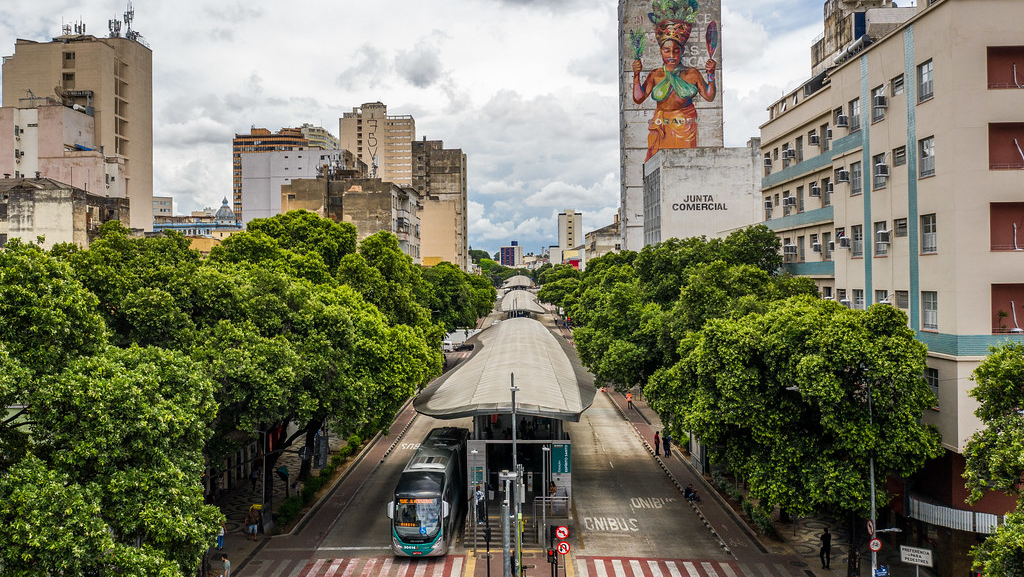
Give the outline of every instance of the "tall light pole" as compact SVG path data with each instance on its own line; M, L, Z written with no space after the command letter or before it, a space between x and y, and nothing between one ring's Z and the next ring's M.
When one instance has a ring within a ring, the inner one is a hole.
M514 379L514 373L510 373L510 387L512 407L512 450L514 479L512 492L513 502L515 538L515 549L514 556L516 560L516 569L517 573L521 574L521 536L520 525L521 511L519 494L520 486L520 473L517 455L517 426L516 393L520 390L515 386Z
M870 500L870 517L872 530L876 530L876 495L873 450L869 452ZM868 398L869 424L873 429L873 414L871 388L871 382L865 379ZM869 577L874 577L877 566L877 553L872 547L871 554L871 572ZM874 537L869 535L869 539Z
M480 503L477 497L478 486L473 485L471 489L473 492L473 507L474 545L473 550L474 558L476 558L477 552L477 536L480 517L479 512ZM470 451L473 456L473 462L476 463L476 456L480 452L475 448Z
M542 531L543 539L548 539L547 533L548 529L546 522L546 518L547 502L549 495L547 475L549 456L551 450L549 445L542 445L542 486L543 496L541 501L542 507Z

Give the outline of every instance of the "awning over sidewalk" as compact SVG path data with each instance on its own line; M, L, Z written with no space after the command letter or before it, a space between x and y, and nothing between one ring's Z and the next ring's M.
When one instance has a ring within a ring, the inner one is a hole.
M523 275L515 275L503 282L502 287L503 289L526 288L530 288L534 286L534 282L530 277Z
M550 312L538 302L537 297L533 292L520 290L518 291L512 291L501 300L500 307L503 313L527 312L537 314L544 314Z
M469 416L512 412L510 387L513 373L518 391L516 399L516 413L526 416L537 416L577 422L582 412L592 404L595 393L592 375L581 366L574 352L565 340L557 337L540 321L528 318L517 318L504 321L485 330L469 341L474 343L474 353L465 363L435 381L414 400L414 407L419 413L441 419L451 419Z

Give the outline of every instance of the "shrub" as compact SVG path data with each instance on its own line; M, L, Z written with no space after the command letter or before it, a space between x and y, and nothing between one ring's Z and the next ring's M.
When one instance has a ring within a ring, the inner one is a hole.
M294 519L302 509L303 505L301 496L291 496L281 503L275 516L276 522L280 525L286 525Z
M755 525L762 534L766 536L774 535L775 531L769 512L765 511L760 507L752 507L752 510L748 513Z

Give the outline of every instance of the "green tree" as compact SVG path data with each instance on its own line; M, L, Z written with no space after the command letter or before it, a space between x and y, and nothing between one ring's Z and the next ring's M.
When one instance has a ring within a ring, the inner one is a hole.
M424 306L435 312L434 320L442 324L449 333L459 327L468 327L475 326L477 319L492 311L495 294L495 289L481 277L476 277L485 284L474 284L472 277L450 263L442 262L435 266L422 269L424 295L418 299Z
M920 422L923 411L935 402L922 376L926 351L907 326L905 314L891 306L875 305L864 311L849 310L836 303L804 295L773 303L764 314L753 313L738 319L715 318L680 343L680 362L653 377L646 397L659 413L674 415L679 427L699 435L713 457L749 483L751 494L766 508L776 507L802 515L831 507L864 513L869 507L868 459L873 454L880 483L889 471L907 476L940 452L938 432ZM889 501L880 485L878 505Z
M971 491L969 502L977 502L988 490L998 490L1018 496L1017 509L1006 517L1006 522L998 528L996 533L972 549L975 570L987 576L1024 577L1024 501L1022 501L1020 481L1024 472L1024 420L1019 409L1024 405L1024 343L1008 342L992 348L989 355L974 372L972 378L979 384L968 393L980 403L975 413L982 421L984 428L974 434L968 442L965 451L966 464L964 476Z
M490 259L490 255L485 250L469 249L469 254L473 263L479 265L483 259Z
M276 240L279 246L300 255L316 253L331 272L336 269L344 256L354 253L356 249L356 228L353 224L345 222L339 223L304 210L295 210L265 219L255 219L247 224L247 231L254 233L261 233Z

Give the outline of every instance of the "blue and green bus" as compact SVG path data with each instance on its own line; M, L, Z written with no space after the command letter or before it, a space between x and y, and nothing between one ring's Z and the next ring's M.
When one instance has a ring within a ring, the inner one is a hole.
M466 506L466 449L469 431L463 428L445 427L432 429L402 471L386 513L391 520L392 548L395 556L441 556L446 555Z

